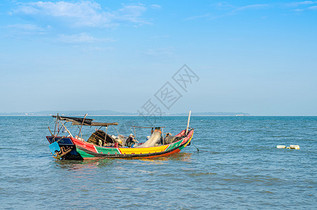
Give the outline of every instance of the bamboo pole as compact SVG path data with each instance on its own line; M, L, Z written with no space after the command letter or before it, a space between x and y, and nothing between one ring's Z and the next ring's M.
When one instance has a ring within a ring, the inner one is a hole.
M78 136L78 138L81 133L82 128L85 121L85 117L86 118L88 114L86 114L85 113L84 118L82 122L81 127L79 131ZM82 134L81 137L82 139Z
M69 134L72 138L73 137L71 133L66 127L63 122L62 124L61 122L62 125Z
M55 123L54 132L54 136L56 134L56 130L58 119L58 114L59 116L58 112L57 115Z
M188 119L186 131L186 135L187 135L189 127L190 119L191 115L191 111L189 111Z
M49 131L52 137L53 136L54 136L52 132L51 131L50 127L48 126Z

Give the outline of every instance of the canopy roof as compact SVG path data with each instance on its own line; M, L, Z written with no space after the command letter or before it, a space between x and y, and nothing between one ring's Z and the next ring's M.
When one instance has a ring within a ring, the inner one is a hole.
M117 122L111 123L93 122L91 122L95 119L82 118L76 117L70 117L55 115L51 116L57 119L68 122L72 122L72 125L77 125L94 126L105 126L114 125L118 125L118 123Z

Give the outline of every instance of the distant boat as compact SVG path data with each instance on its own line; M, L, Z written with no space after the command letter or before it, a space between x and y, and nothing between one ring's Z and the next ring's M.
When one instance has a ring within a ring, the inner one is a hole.
M149 158L167 156L179 152L187 146L189 146L193 136L194 129L190 128L189 127L190 114L188 119L187 128L174 136L167 134L164 138L162 134L162 127L142 127L145 128L151 128L151 135L145 143L138 143L132 134L128 137L120 135L116 136L107 134L108 126L118 125L118 123L109 123L93 122L93 119L87 119L85 114L85 118L72 117L68 117L56 115L54 118L56 118L54 133L49 129L51 135L46 137L50 144L49 147L54 158L59 159L71 159L76 160L103 158ZM91 134L87 141L79 137L83 126L95 126L100 128ZM75 125L80 126L79 135L74 137L65 125L68 121ZM65 131L69 134L65 136L59 135L61 131ZM101 129L105 127L105 131Z

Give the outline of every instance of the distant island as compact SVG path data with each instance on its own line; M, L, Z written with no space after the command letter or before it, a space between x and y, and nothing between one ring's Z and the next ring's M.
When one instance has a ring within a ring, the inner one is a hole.
M139 113L117 112L118 111L104 110L93 110L89 111L51 111L29 112L20 112L4 113L0 113L0 116L49 116L54 115L58 113L62 115L73 116L81 116L87 113L91 116L139 116ZM192 111L192 116L250 116L250 114L241 112L196 112ZM187 113L164 113L163 117L164 116L186 116L189 114Z
M249 113L237 112L192 112L192 116L250 116L250 114ZM177 114L170 114L167 116L186 116L189 114L187 113L181 113Z

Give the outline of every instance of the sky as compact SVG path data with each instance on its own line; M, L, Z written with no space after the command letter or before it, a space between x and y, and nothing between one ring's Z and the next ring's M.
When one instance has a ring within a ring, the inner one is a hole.
M109 110L129 112L160 110L164 113L203 112L244 112L253 115L302 115L317 116L317 111L317 1L242 1L183 0L179 1L162 0L132 1L103 0L71 1L35 1L1 0L0 8L0 112L29 112L53 110Z

